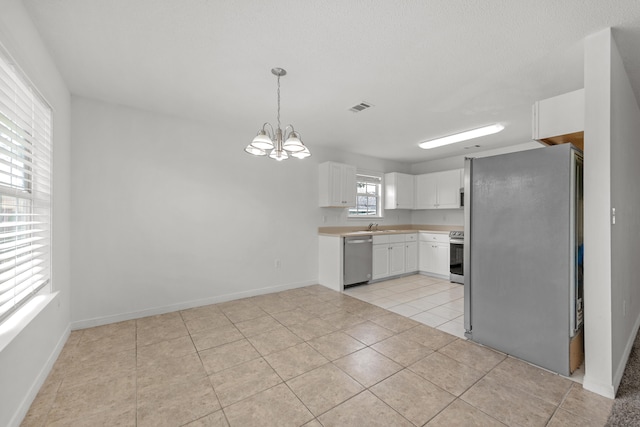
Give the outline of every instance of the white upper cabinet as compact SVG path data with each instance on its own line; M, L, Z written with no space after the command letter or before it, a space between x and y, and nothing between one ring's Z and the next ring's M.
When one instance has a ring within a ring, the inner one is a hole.
M438 180L437 173L429 173L416 176L416 197L415 195L416 203L416 209L433 209L437 208L437 182Z
M414 175L393 172L385 174L385 209L414 209L414 198L415 194L414 187Z
M533 107L533 139L538 140L543 140L547 138L584 131L584 89L574 91L536 102Z
M532 123L532 138L548 145L553 145L565 143L571 143L582 150L584 146L585 94L583 89L574 91L536 102L533 106Z
M319 165L319 207L354 207L356 204L356 167L351 165L343 164L332 162L326 162Z
M462 178L463 174L461 169L457 169L447 171L424 174L416 176L416 198L415 209L451 209L460 208L460 191L463 185Z

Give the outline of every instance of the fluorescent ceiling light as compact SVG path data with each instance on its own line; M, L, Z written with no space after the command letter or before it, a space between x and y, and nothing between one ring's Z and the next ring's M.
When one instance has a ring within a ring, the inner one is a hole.
M497 133L504 129L504 126L500 124L496 124L487 126L443 137L419 143L419 147L425 149L430 149L463 141L480 137Z

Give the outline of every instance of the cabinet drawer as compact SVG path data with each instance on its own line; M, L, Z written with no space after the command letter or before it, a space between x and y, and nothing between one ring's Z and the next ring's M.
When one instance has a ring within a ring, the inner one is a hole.
M390 242L389 239L390 235L373 235L373 244L387 244Z
M434 242L449 243L449 238L448 234L441 233L430 233L420 232L419 235L419 240L422 241Z
M418 233L412 233L410 234L406 234L404 235L405 239L404 241L407 242L413 242L418 240Z
M403 234L393 234L388 236L389 240L389 243L404 243L405 241L405 235Z

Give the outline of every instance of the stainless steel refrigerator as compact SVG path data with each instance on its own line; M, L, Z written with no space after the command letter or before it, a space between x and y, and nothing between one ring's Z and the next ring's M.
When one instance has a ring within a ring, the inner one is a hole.
M560 374L569 375L580 364L583 352L582 342L583 186L583 164L581 151L569 144L555 146L483 158L467 159L465 167L465 240L464 270L466 336L472 340Z

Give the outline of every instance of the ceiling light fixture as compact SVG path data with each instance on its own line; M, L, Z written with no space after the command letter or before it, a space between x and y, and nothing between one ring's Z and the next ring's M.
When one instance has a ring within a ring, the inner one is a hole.
M280 119L280 77L286 75L286 70L279 68L274 68L270 71L277 77L277 127L274 132L273 126L269 123L264 123L254 139L245 149L247 153L258 156L265 156L269 151L269 157L278 161L286 160L291 156L301 159L311 156L311 154L307 147L303 144L300 135L290 124L285 127L284 132L281 128Z
M419 145L420 148L429 149L451 144L467 140L497 133L503 130L504 126L500 124L495 124L483 127L459 133L440 138L422 142Z

